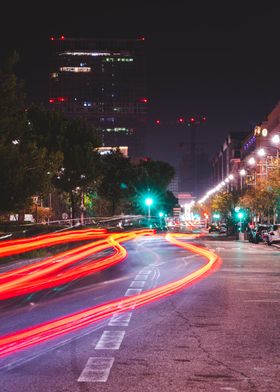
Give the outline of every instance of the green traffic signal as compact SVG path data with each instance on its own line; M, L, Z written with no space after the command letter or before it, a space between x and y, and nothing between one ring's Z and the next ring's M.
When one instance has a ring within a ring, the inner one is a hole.
M153 199L149 197L145 199L145 202L146 206L151 206L153 203Z
M159 214L158 214L161 219L164 215L164 213L163 212L159 212Z

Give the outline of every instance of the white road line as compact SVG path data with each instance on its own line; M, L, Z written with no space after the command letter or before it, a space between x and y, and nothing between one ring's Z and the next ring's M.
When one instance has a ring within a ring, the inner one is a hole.
M243 300L243 302L245 302L254 303L252 302L259 303L257 302L262 303L280 303L280 300L278 299L258 299L254 300Z
M97 343L95 347L96 350L117 350L119 349L125 334L125 331L121 331L107 330L106 332L105 330Z
M139 281L143 280L147 280L148 279L148 275L138 274L135 278L134 280L141 280Z
M114 357L90 357L87 362L84 369L83 370L77 381L80 382L106 382L108 378L111 369L114 361Z
M143 288L146 283L146 281L132 281L130 285L130 287L140 288L141 287Z
M142 289L134 289L130 288L132 289L127 289L127 290L124 295L127 296L131 296L139 294L142 292Z
M148 275L153 271L151 270L146 270L144 269L140 271L139 274Z
M132 316L132 312L127 312L129 313L119 314L117 313L113 315L109 321L108 325L111 326L128 326L129 323Z

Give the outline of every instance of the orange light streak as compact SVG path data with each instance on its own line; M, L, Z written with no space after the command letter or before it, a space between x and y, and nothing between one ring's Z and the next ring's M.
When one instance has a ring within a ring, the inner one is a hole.
M0 257L5 257L41 248L55 245L68 242L87 240L100 237L104 237L107 232L105 229L87 229L85 230L79 230L71 231L60 233L55 233L42 235L30 238L29 239L11 240L0 242Z
M164 285L154 289L149 290L137 295L126 298L120 299L75 313L69 316L64 317L23 330L14 333L0 338L0 357L5 356L55 337L83 328L93 323L108 317L117 312L119 313L124 312L134 307L139 307L159 299L170 295L198 281L217 269L220 265L221 261L217 255L207 250L191 244L180 241L175 238L177 234L167 234L166 239L173 244L205 257L208 261L206 264L190 274L176 281Z
M122 261L126 256L126 250L118 243L133 239L140 235L150 235L155 232L151 230L140 230L132 232L111 234L107 239L97 241L93 243L87 244L72 250L64 252L32 265L19 268L0 275L1 290L0 295L0 300L2 300L56 286L59 284L64 284L72 280L81 278L93 273L100 271ZM69 270L63 271L66 268L87 257L89 257L108 248L113 248L114 254L76 267Z

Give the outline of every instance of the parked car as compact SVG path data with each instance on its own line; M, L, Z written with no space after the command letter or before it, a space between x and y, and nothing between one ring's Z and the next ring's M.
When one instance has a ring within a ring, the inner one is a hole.
M256 243L256 244L262 241L264 241L265 235L270 227L270 225L268 225L260 224L256 226L256 228L251 229L248 235L248 238L249 242Z
M220 234L225 233L227 233L227 225L223 223L222 222L219 226L219 232Z
M277 225L273 225L268 231L267 242L268 245L271 245L273 243L280 242L280 224L275 224Z
M219 232L219 225L214 223L213 225L213 223L209 225L208 229L209 233L214 232Z

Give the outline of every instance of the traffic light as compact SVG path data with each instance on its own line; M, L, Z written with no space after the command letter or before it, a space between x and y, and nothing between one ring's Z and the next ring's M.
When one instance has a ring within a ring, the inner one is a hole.
M158 125L160 125L161 121L158 119L154 122Z
M161 219L164 215L164 213L160 211L158 214Z
M182 124L185 122L185 121L183 117L180 117L178 120L179 123Z
M147 197L145 200L145 202L146 206L150 207L153 203L153 199L151 197Z

